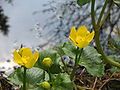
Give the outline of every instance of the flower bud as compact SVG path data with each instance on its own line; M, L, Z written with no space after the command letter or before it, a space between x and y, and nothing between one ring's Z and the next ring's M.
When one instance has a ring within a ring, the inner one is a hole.
M39 85L43 88L46 89L50 89L50 85L49 82L45 81L43 83L42 81Z
M48 68L51 67L51 66L53 63L51 59L52 58L46 57L48 58L44 58L42 62L43 65Z

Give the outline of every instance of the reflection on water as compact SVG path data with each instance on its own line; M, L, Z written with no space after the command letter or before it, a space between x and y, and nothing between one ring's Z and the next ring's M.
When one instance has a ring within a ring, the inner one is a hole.
M13 0L12 4L5 2L2 0L1 2L0 0L0 4L4 10L4 14L10 19L8 19L9 31L8 36L4 36L1 32L0 35L0 43L1 41L0 48L0 60L11 58L11 54L13 50L13 48L16 48L22 44L29 47L35 47L41 44L43 44L47 42L47 38L40 38L36 37L36 34L38 34L38 28L36 31L36 25L39 24L39 31L43 31L42 26L45 22L44 23L45 19L49 16L47 14L43 15L42 13L43 7L44 9L43 4L44 4L48 2L48 0ZM39 11L39 13L37 14L33 14L37 11ZM5 26L0 27L0 28L4 28ZM5 33L7 32L7 28L6 31ZM6 18L5 16L4 18ZM2 20L1 18L0 20ZM6 22L5 20L4 22ZM50 14L49 15L50 17ZM3 21L2 22L3 24ZM7 24L6 26L7 27Z
M0 7L0 29L4 35L7 35L8 33L8 27L10 26L7 25L8 19L8 17L4 15L4 12L1 6Z

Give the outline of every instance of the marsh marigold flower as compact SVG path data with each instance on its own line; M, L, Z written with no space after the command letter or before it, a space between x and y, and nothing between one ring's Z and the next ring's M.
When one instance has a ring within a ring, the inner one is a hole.
M80 48L83 48L87 46L92 40L94 36L94 31L91 32L91 33L87 30L86 26L81 26L76 30L77 29L73 26L71 29L69 37L72 42L77 46Z
M53 63L51 58L47 57L48 58L44 58L42 62L42 63L44 66L49 68Z
M46 89L50 89L50 85L49 82L45 81L43 83L42 81L39 85L43 88Z
M27 68L32 68L38 59L39 55L39 54L36 50L33 54L32 51L30 48L22 48L18 50L15 50L13 53L14 57L13 55L14 61L15 62L18 64Z

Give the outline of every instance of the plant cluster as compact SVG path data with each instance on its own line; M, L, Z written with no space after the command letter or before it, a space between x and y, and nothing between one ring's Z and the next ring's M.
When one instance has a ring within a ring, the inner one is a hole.
M102 9L99 17L97 21L96 19L95 10L95 0L77 0L77 1L80 6L85 4L91 2L91 14L93 30L90 32L85 25L82 25L77 28L73 26L70 31L69 37L69 41L66 42L62 44L56 45L55 47L44 50L39 52L37 51L32 51L30 48L24 47L14 51L13 56L15 62L21 66L15 70L8 78L11 82L20 87L20 89L25 90L86 90L86 88L82 86L78 81L77 83L77 78L81 76L84 73L92 77L92 76L98 78L102 77L106 72L105 73L105 68L108 64L112 67L116 66L114 67L120 68L120 65L118 57L108 56L104 52L99 39L100 38L100 34L101 28L105 22L110 12L110 10L108 10L106 14L104 14L107 5L109 1L110 0L105 0L105 2ZM118 0L111 0L110 8L109 9L111 9L115 4L119 6L120 5L120 1ZM92 41L94 37L96 48L95 47L91 45L89 47L89 45ZM119 69L112 68L112 69L115 73ZM116 45L116 49L120 49L117 43ZM94 90L95 84L94 84L93 88L90 90Z

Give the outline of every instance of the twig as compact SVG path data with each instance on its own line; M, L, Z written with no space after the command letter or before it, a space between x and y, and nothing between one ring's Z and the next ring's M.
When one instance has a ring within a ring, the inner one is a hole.
M77 85L78 90L91 90L91 88L85 87L84 87Z
M96 76L92 89L93 90L94 90L98 79Z
M109 79L105 80L105 81L102 85L98 90L101 90L104 85L108 82L109 82L112 77L116 72L114 72L110 77Z
M85 68L81 71L80 76L84 73L85 69Z

